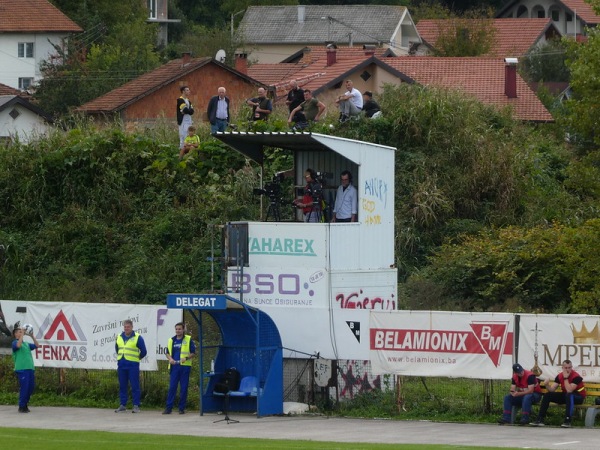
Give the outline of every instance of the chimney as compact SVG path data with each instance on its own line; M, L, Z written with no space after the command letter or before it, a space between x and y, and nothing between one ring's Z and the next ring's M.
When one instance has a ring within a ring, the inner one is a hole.
M298 22L299 24L303 24L305 20L305 6L302 5L298 5Z
M235 69L239 72L244 73L242 74L247 74L247 53L236 53L235 56Z
M183 52L182 55L182 68L191 62L191 52Z
M336 63L337 57L337 49L335 45L331 44L327 46L326 54L327 58L327 64L325 64L329 67Z
M375 45L369 44L364 44L363 47L364 52L366 56L373 56L375 53Z
M505 58L505 95L509 98L517 98L516 76L517 72L517 68L518 58Z

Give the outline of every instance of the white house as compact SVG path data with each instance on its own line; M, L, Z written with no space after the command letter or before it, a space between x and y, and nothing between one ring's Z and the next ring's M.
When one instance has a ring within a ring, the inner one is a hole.
M51 121L50 117L45 113L26 99L17 95L0 95L0 140L13 140L17 139L22 142L28 142L32 139L44 134L49 130Z
M600 17L596 14L591 5L584 0L511 0L502 7L495 16L499 18L551 18L554 24L561 34L575 36L586 34L585 27L596 27L600 21Z
M413 45L422 42L406 6L374 5L300 5L298 6L249 6L238 28L238 36L243 47L242 52L247 54L249 61L264 63L280 63L290 56L308 46L323 46L329 43L348 47L368 45L390 49L394 55L408 55Z
M41 78L40 63L56 53L53 45L63 45L65 39L73 33L82 32L82 29L47 0L0 0L0 82L17 89L26 90Z

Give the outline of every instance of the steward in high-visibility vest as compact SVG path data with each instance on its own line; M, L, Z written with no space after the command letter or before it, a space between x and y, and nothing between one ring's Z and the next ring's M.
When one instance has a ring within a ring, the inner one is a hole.
M175 330L176 334L168 340L166 356L169 362L170 377L167 398L166 407L163 414L171 414L175 402L175 398L178 386L180 387L178 408L180 414L184 414L186 409L190 372L191 374L192 359L196 352L196 348L191 336L184 334L185 326L183 322L180 322L175 325Z
M190 358L191 351L190 350L190 345L192 340L190 335L185 335L182 340L180 349L179 358L179 365L186 366L192 366L192 362ZM168 347L167 345L169 355L173 355L173 345L174 337L170 337L168 341ZM182 363L181 361L185 359ZM172 366L168 367L171 368Z
M139 383L140 362L147 355L147 351L143 337L133 331L133 323L130 319L123 321L124 332L117 336L115 343L115 351L117 355L117 371L119 382L119 393L120 405L115 412L125 412L128 399L129 384L131 387L133 407L132 413L136 413L140 412L141 389Z
M117 354L117 360L124 358L128 361L140 363L140 350L137 345L139 337L139 335L134 333L133 337L130 338L125 342L122 335L118 336L116 344L118 349Z

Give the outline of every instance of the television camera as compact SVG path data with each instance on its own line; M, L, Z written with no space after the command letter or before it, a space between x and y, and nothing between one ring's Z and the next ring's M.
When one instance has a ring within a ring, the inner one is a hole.
M284 172L278 172L273 176L271 181L265 183L263 188L253 188L253 195L261 195L267 197L270 203L267 212L266 221L272 216L275 221L280 221L281 217L279 207L280 204L286 204L283 198L283 190L281 184L285 177Z

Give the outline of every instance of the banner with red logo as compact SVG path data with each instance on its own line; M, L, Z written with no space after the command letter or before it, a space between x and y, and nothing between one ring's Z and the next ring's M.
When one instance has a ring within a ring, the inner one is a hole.
M182 321L182 310L168 309L164 306L150 305L100 304L56 302L41 302L7 301L0 302L1 319L10 331L16 322L33 324L34 334L40 345L33 353L35 366L46 367L100 369L115 369L117 364L115 345L117 336L123 332L123 320L132 320L135 332L140 334L144 339L148 354L140 363L141 370L157 370L157 359L165 359L164 352L168 340L174 333L175 323ZM12 341L10 337L4 340Z
M406 311L384 312L371 311L370 319L369 342L372 368L374 373L390 373L414 376L430 376L496 379L507 379L511 374L506 370L512 363L514 316L509 314L445 312L425 311Z

